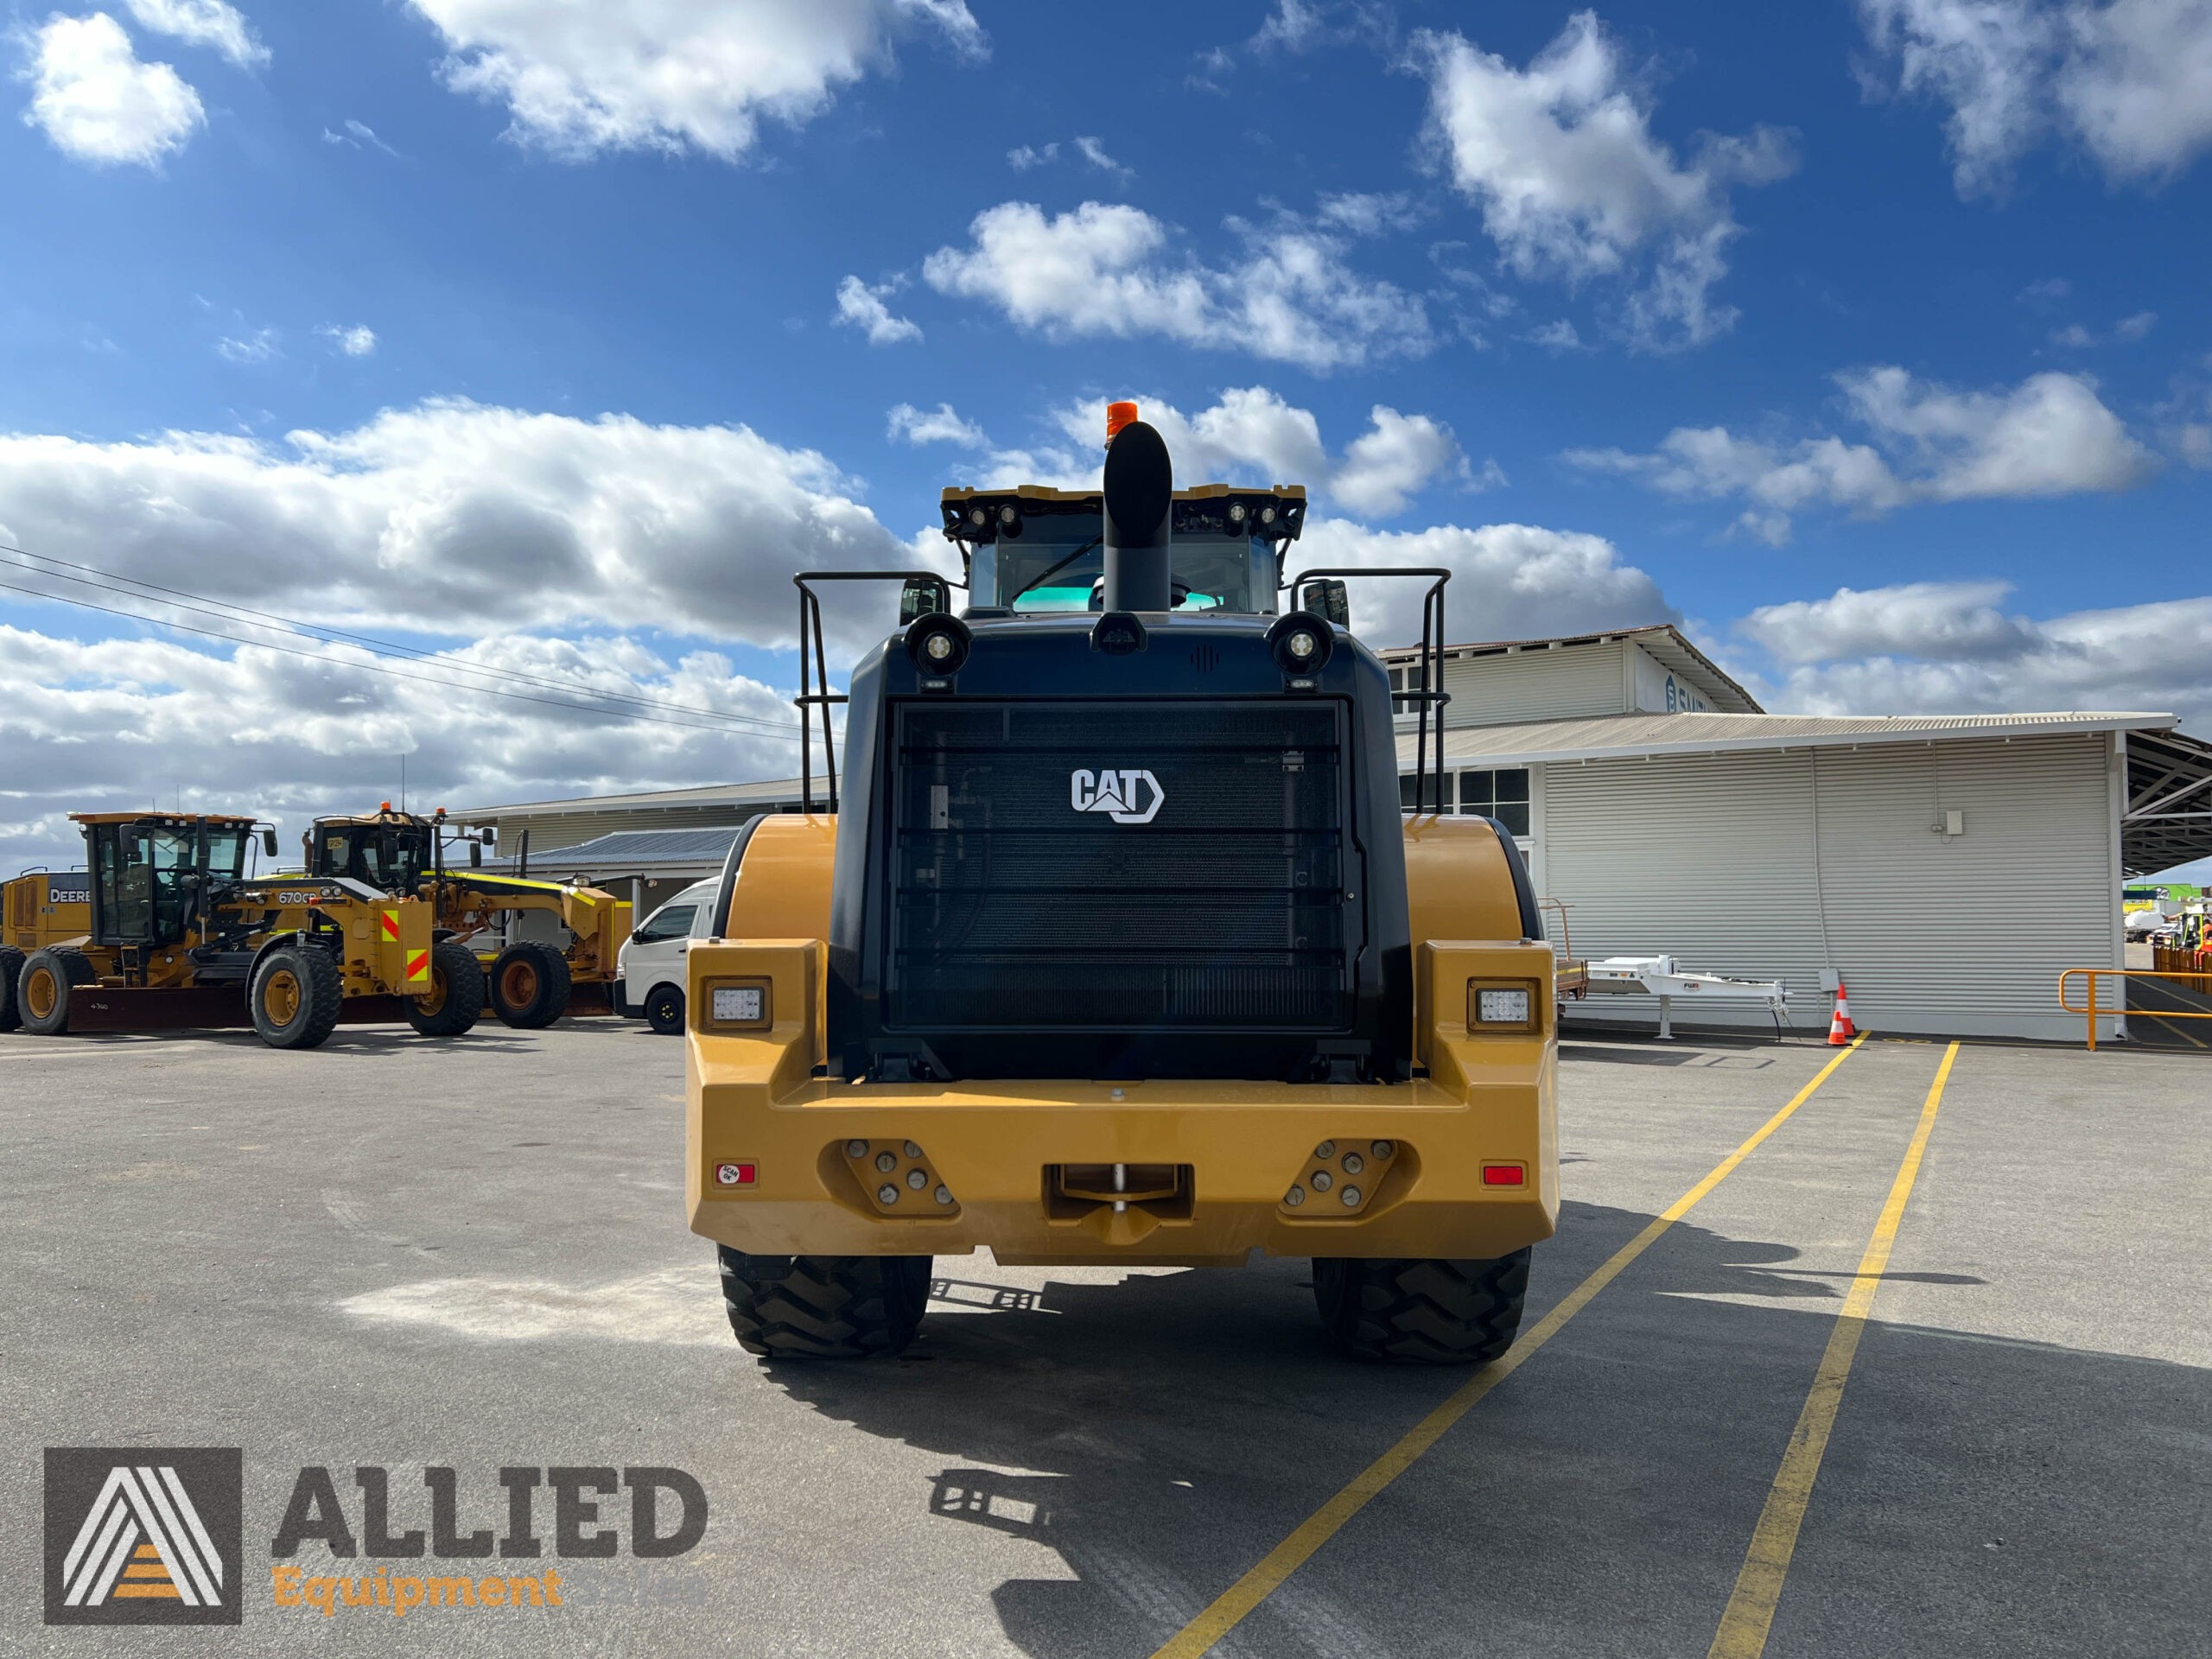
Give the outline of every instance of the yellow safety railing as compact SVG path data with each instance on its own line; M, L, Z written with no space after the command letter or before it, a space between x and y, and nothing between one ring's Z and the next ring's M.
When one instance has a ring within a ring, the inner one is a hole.
M2093 1052L2096 1047L2095 1020L2100 1014L2120 1016L2129 1011L2124 1007L2099 1007L2098 981L2101 978L2117 978L2123 982L2123 1001L2125 983L2129 979L2201 980L2202 976L2145 969L2094 968L2075 968L2062 971L2059 982L2059 1007L2064 1012L2087 1015L2087 1047ZM2212 1011L2186 1011L2160 1008L2140 1010L2160 1020L2212 1019ZM2088 992L2085 1006L2077 1006L2068 1000L2068 982L2078 976L2087 979Z

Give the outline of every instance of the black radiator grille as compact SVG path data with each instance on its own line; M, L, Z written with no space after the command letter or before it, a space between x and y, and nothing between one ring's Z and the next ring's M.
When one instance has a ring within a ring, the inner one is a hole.
M899 710L895 737L887 1023L894 1029L1338 1031L1352 1020L1352 979L1345 933L1345 811L1338 709L1332 702L911 702Z

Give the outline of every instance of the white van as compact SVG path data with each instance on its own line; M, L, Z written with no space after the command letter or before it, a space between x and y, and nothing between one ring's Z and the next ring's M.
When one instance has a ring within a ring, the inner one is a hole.
M634 929L620 951L612 1000L618 1014L646 1020L656 1033L679 1035L684 1029L685 952L690 940L709 936L719 879L709 879L683 888Z

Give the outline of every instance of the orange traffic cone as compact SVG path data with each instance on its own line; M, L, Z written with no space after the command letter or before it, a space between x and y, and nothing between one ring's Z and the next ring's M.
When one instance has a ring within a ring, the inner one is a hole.
M1840 978L1828 1039L1829 1046L1847 1046L1858 1034L1849 1014L1847 990Z

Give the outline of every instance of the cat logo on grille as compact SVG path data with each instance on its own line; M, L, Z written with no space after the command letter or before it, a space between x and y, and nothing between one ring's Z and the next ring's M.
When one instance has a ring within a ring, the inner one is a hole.
M1164 790L1150 770L1109 769L1095 772L1078 768L1071 772L1071 804L1078 812L1103 812L1117 823L1144 824L1151 823L1164 804ZM1148 804L1139 805L1148 798Z
M47 1624L238 1623L243 1458L238 1450L206 1448L49 1448L46 1455Z

